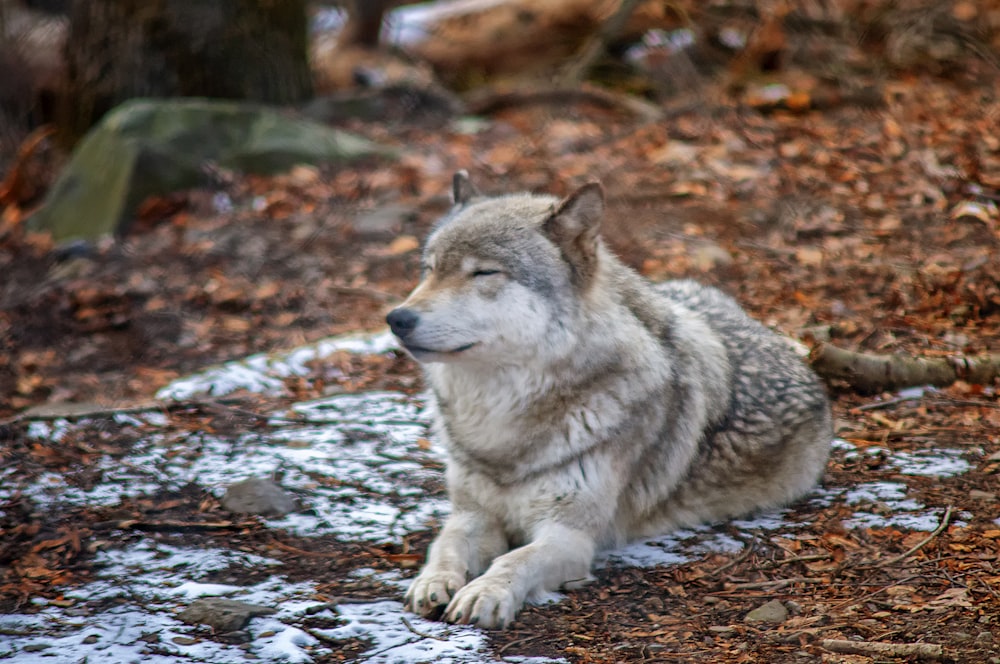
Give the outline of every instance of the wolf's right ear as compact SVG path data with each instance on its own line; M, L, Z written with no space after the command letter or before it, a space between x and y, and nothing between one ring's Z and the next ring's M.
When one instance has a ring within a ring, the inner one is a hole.
M463 205L473 198L481 194L471 181L467 170L458 170L453 177L453 186L452 197L455 205Z

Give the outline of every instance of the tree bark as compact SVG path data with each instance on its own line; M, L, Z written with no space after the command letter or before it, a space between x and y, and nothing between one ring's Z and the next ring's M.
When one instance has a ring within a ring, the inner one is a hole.
M109 109L128 99L143 96L199 96L287 104L303 101L311 95L311 78L308 64L306 0L215 0L74 0L70 13L70 29L65 51L68 80L57 108L56 124L61 143L72 144Z

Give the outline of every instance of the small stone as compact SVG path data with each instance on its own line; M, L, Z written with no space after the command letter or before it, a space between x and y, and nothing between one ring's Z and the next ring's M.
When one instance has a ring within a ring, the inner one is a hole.
M26 645L21 649L25 652L40 652L46 650L50 647L49 644L38 643L36 644L30 644Z
M101 638L96 634L90 634L83 639L81 643L88 644L93 644L98 642Z
M175 636L170 640L175 644L183 646L192 645L200 641L199 639L183 636Z
M708 627L708 631L714 634L722 636L731 635L737 631L733 627L724 625L720 625L718 626L712 626Z
M997 495L994 493L977 489L974 489L969 492L969 498L975 500L989 501L993 501L997 500Z
M179 618L184 622L192 625L205 624L210 626L218 633L226 633L240 630L252 616L270 615L276 613L276 609L264 606L251 604L239 601L219 598L202 598L194 601L184 611L179 614Z
M747 622L762 622L776 624L783 623L788 617L788 611L784 605L778 600L773 600L764 604L749 612L744 619Z
M222 507L232 512L264 515L269 516L281 516L296 510L298 506L294 497L269 480L261 478L248 478L230 486L221 500Z
M239 630L219 635L218 634L217 640L234 645L241 645L250 643L253 639L252 635L246 630ZM268 634L273 635L274 631ZM264 638L263 633L260 637Z

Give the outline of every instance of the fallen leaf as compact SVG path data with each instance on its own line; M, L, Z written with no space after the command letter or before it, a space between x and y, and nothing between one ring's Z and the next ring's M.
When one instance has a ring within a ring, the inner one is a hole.
M411 252L419 248L420 244L419 240L415 237L411 235L400 235L391 242L388 247L388 253L391 255L399 255Z

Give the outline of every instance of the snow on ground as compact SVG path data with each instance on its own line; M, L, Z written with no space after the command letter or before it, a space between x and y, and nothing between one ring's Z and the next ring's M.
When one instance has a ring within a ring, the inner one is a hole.
M104 660L111 662L307 662L341 639L361 639L370 643L364 662L451 662L455 664L495 661L480 630L421 620L404 612L398 599L409 582L398 573L381 575L362 568L353 574L373 577L395 595L383 601L327 607L310 618L329 620L330 628L308 630L300 626L307 610L318 605L311 583L291 583L276 574L249 588L205 581L206 574L234 566L266 567L278 563L239 551L194 549L145 540L125 548L100 551L94 581L66 592L67 603L36 605L37 613L0 616L0 659L56 664ZM280 478L281 485L298 496L303 509L284 518L267 520L268 526L301 535L332 535L352 541L399 542L407 534L436 527L449 509L441 491L443 452L427 443L429 416L420 400L393 391L329 397L296 405L290 412L274 413L268 430L227 437L206 433L172 432L160 412L118 416L116 423L143 433L128 455L100 458L101 481L86 489L73 485L73 476L47 472L25 487L0 475L0 500L20 491L41 509L86 505L115 505L122 499L195 483L220 496L228 485L251 476ZM280 355L258 355L210 369L167 385L158 396L166 400L225 394L239 389L283 393L283 378L308 374L308 363L336 352L383 353L395 346L388 334L333 338ZM729 529L703 526L632 544L599 557L599 565L632 566L675 565L712 552L737 553L762 530L793 536L798 525L786 510L728 523ZM887 481L817 489L810 502L815 505L845 504L856 509L845 527L893 527L930 531L940 523L943 509L925 506L910 496L904 481ZM184 624L175 615L195 598L217 595L276 608L278 613L249 621L247 643L236 645L207 639L205 630ZM894 452L882 447L859 448L843 440L834 445L847 458L878 455L897 475L948 476L965 473L971 466L958 449ZM55 442L87 422L32 423L30 436ZM541 663L554 660L505 660ZM734 526L742 536L727 534Z

